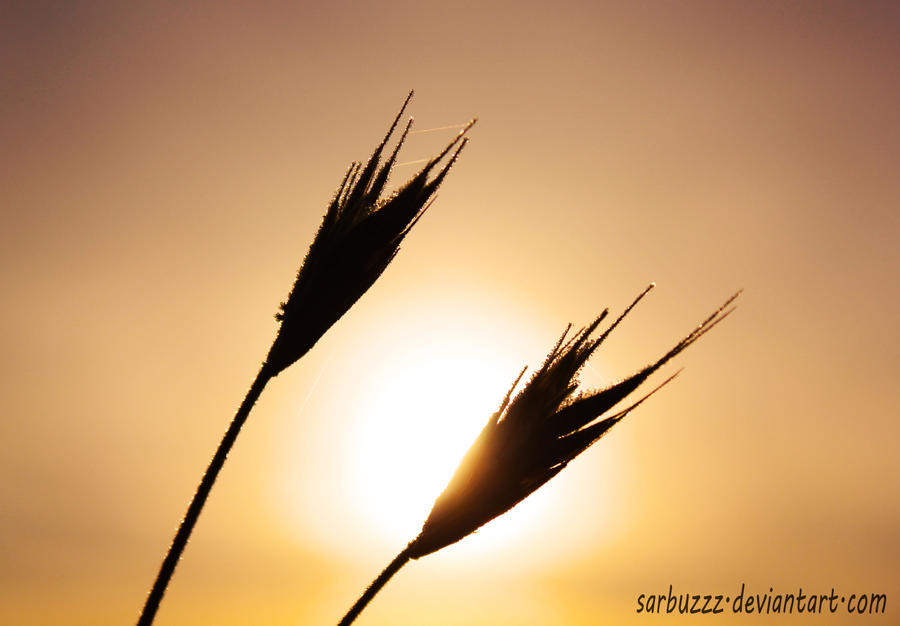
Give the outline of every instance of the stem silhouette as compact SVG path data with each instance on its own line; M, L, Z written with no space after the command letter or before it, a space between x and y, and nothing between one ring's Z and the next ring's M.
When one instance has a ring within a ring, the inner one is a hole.
M153 586L147 598L138 622L138 626L149 626L153 621L163 596L214 483L235 441L252 408L267 384L274 375L270 367L264 364L257 375L221 441L198 487L161 566Z
M390 579L397 572L411 559L409 548L406 548L398 554L395 558L371 584L339 623L339 626L347 626L353 622L368 604Z

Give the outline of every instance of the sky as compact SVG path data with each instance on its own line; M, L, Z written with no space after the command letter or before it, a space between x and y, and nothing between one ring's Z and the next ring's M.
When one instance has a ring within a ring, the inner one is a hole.
M275 336L277 311L347 165L369 156L411 88L414 130L391 180L398 186L473 116L479 120L457 165L383 277L307 356L269 384L231 454L162 604L157 624L335 624L377 573L413 538L454 467L524 364L538 367L566 324L585 325L605 308L618 313L651 281L657 286L592 358L581 379L585 388L602 388L660 356L737 289L744 289L734 314L658 374L657 382L684 366L680 376L525 502L474 535L402 569L360 617L358 624L508 625L693 623L692 618L638 613L641 594L770 594L887 594L885 615L820 615L816 623L888 624L898 622L900 535L898 275L900 222L900 10L891 2L372 2L73 3L5 2L0 10L0 291L0 477L0 622L25 625L133 623L201 474ZM760 623L793 624L800 616L769 614Z

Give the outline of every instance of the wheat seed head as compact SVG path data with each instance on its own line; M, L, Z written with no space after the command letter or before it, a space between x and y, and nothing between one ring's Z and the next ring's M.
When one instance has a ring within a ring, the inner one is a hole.
M407 548L410 558L419 558L460 540L487 522L507 511L560 472L567 464L593 444L632 410L676 376L677 372L634 403L610 415L603 417L635 390L657 370L707 332L734 309L727 308L741 292L736 293L663 356L627 378L598 392L577 394L578 373L599 345L654 285L650 284L601 335L590 338L607 316L606 310L588 326L570 336L571 324L563 333L541 367L511 400L512 394L525 372L521 371L497 411L493 414L461 462L446 488L437 499L419 535Z
M420 171L389 197L383 197L389 176L414 120L409 119L394 149L382 164L382 156L413 94L411 90L383 139L366 163L355 162L348 168L324 216L323 220L302 264L292 289L276 317L282 324L265 362L274 376L305 354L338 319L363 295L382 273L397 253L401 242L425 211L468 140L464 136L476 120L471 120L441 152L427 161ZM449 154L449 159L437 170L438 164Z

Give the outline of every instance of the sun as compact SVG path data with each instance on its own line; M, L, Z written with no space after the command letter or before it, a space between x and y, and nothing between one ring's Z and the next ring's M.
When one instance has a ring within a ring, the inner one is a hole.
M366 345L356 345L362 363L374 363L373 355L378 355L377 367L368 366L355 377L355 385L346 405L346 444L343 448L345 473L343 482L357 527L378 544L394 549L416 538L438 495L443 491L462 458L527 362L531 371L538 367L554 339L538 328L543 320L527 316L514 320L494 313L490 307L429 307L427 315L410 315L379 326L381 333L367 338ZM479 530L475 538L460 543L476 543L479 553L517 545L524 534L534 532L544 518L548 518L547 495L520 506Z
M378 329L332 360L324 359L308 372L315 382L304 393L303 414L321 415L320 419L296 419L298 434L285 438L284 483L275 493L279 507L288 507L291 528L307 545L326 546L354 559L360 550L379 557L401 548L417 536L438 495L443 491L463 456L500 403L524 365L534 372L557 337L554 325L539 319L510 320L483 307L477 312L430 305L425 313L387 314L373 326ZM518 569L566 559L580 552L585 534L594 542L611 535L610 514L616 510L613 479L620 460L606 452L602 464L583 462L525 500L442 554L444 559L471 566L472 561L489 568L496 561L519 563ZM586 386L602 384L607 376L599 359L582 373ZM521 545L542 546L524 555ZM560 536L560 523L569 531ZM544 544L549 532L553 544Z
M435 499L446 485L460 460L491 414L496 410L517 372L510 370L507 359L490 350L480 350L462 337L445 334L426 344L417 345L375 374L361 393L360 412L354 437L351 479L364 516L379 532L397 543L411 540L417 534Z

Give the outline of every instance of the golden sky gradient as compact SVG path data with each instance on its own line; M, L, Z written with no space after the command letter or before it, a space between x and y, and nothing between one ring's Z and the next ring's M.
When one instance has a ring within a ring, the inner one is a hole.
M384 276L305 358L270 383L225 466L160 610L157 624L334 624L374 576L415 534L446 479L523 364L538 365L567 323L585 324L607 306L617 313L652 280L658 286L591 360L583 384L600 387L661 355L737 288L745 288L736 313L664 370L683 374L521 506L459 544L406 566L364 612L358 624L526 625L692 623L690 618L636 614L640 593L736 594L744 582L750 592L886 593L886 616L820 616L815 623L897 624L900 604L900 512L898 282L900 255L900 9L893 2L548 2L220 3L62 3L6 2L0 12L0 146L2 389L0 396L0 623L23 625L132 624L198 479L276 332L276 312L347 164L369 156L410 88L415 128L426 131L480 117L460 161ZM453 129L412 135L399 160L428 158L453 136ZM811 623L808 616L756 616L759 624ZM391 180L399 185L417 166L401 164Z

